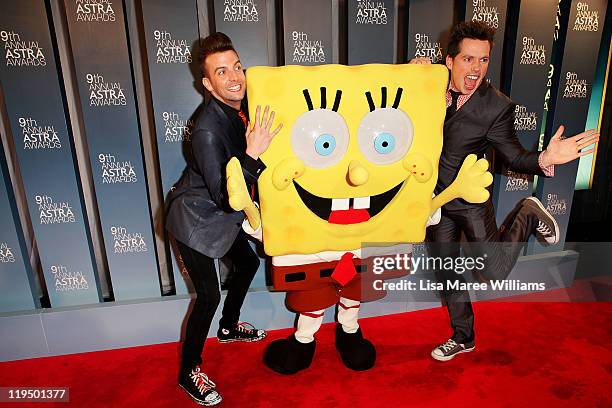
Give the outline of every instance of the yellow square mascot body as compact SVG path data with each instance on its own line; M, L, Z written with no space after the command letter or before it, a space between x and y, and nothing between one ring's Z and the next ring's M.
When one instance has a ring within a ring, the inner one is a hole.
M287 306L299 314L296 332L288 338L275 341L265 351L264 362L278 373L291 374L309 366L315 351L314 334L318 331L326 308L337 304L336 346L346 366L357 371L373 367L376 356L375 346L363 336L358 323L359 303L381 298L386 293L372 289L372 280L396 278L402 274L395 270L375 276L367 267L367 256L410 252L410 245L396 244L423 241L427 224L434 222L441 206L458 196L472 202L484 202L489 196L485 188L492 181L487 162L469 155L453 184L440 194L432 198L438 172L438 163L443 141L442 133L446 106L445 100L448 72L445 67L437 65L390 65L374 64L351 67L338 65L269 67L253 67L248 70L247 89L252 119L256 105L269 105L284 126L261 157L266 166L258 181L260 210L254 206L246 189L239 164L235 158L228 164L227 173L230 203L235 210L244 210L247 216L242 228L263 241L265 253L272 257L272 280L274 289L287 292ZM374 243L374 248L366 254L365 243Z

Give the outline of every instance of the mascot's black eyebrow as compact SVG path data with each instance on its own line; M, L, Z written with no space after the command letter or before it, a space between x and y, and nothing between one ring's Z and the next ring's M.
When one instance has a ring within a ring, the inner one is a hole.
M326 87L321 87L320 90L321 98L321 102L320 109L326 109L327 107ZM308 89L304 89L303 94L309 111L314 109L311 97ZM339 106L341 98L342 91L337 89L332 110L336 112L338 111Z
M400 87L397 90L395 98L392 107L395 109L397 109L400 103L402 94L404 89ZM381 87L381 108L387 108L387 87ZM377 108L372 98L371 91L366 91L365 95L367 99L370 111L374 111Z

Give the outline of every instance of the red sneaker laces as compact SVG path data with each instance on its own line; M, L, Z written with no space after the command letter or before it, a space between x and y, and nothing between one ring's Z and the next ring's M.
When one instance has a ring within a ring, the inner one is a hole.
M253 325L247 322L239 322L237 325L237 330L240 331L247 333L249 333L249 334L253 332L255 328Z
M194 382L200 393L204 394L207 391L217 386L212 380L211 381L205 373L201 372L199 366L192 371L190 376Z

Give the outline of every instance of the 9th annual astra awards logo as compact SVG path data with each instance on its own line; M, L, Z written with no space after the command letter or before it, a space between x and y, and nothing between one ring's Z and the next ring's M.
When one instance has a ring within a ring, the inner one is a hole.
M156 63L160 64L179 63L184 64L192 62L192 55L187 41L183 39L174 39L171 33L165 30L153 30L154 38L156 42Z
M75 0L76 8L76 20L86 22L112 22L116 21L116 16L112 5L113 3L107 0Z
M191 140L191 130L193 127L193 121L189 119L187 120L183 119L178 113L163 111L162 116L164 123L164 142L167 143L189 141Z
M259 12L256 1L252 0L224 0L223 21L232 22L259 22Z
M546 209L553 215L565 215L567 212L567 199L563 197L559 197L559 194L547 194L546 201Z
M83 271L70 271L65 265L54 265L50 267L53 277L55 290L58 292L63 292L83 290L89 289L88 282L82 272Z
M88 85L90 106L94 106L98 107L105 106L125 106L127 103L126 97L124 93L124 89L120 82L106 82L101 74L93 73L95 74L89 73L86 76L86 81Z
M499 28L499 12L497 6L488 6L486 0L472 0L473 14L472 21L480 21L485 23L489 26L496 29Z
M15 262L15 258L11 248L10 248L6 242L1 242L0 245L0 263L13 263Z
M138 181L134 167L131 161L118 161L114 155L102 153L98 155L98 160L101 166L101 175L103 184L128 183L134 183Z
M23 149L26 150L51 149L60 149L62 146L58 134L53 125L39 125L37 121L30 117L20 117L18 121L22 131L23 139Z
M439 62L442 58L442 48L440 43L431 41L428 35L420 33L416 33L414 37L415 43L415 57L429 57L433 63Z
M0 39L4 44L4 54L6 66L13 66L17 67L24 66L46 66L46 61L44 53L38 42L39 41L28 41L22 40L21 35L12 30L10 31L2 30L0 33Z
M587 98L588 82L584 79L580 79L577 73L568 71L565 76L565 84L563 90L563 98Z
M525 174L515 172L510 170L506 170L507 182L506 181L505 191L525 191L529 189L529 176Z
M585 2L578 2L576 5L576 18L574 22L573 29L575 31L589 31L594 32L598 31L599 27L599 15L598 10L590 10L589 4Z
M382 25L386 25L388 23L387 10L384 2L378 1L368 1L358 0L357 5L357 9L356 24Z
M138 232L133 233L129 232L124 226L113 226L110 228L113 239L113 243L114 253L120 254L124 253L147 252L148 248L142 234Z
M293 42L292 61L294 63L326 63L326 57L323 45L321 40L311 40L306 32L296 31L292 31L292 38Z
M516 131L535 131L537 128L537 112L528 111L526 107L522 105L517 105L515 108L515 112L514 127Z
M75 215L70 204L67 202L56 202L50 195L35 195L35 202L38 206L39 218L41 225L50 224L75 223Z
M531 37L525 36L522 39L522 50L520 60L520 65L545 65L546 61L546 50L544 45L540 44L536 44L535 39Z

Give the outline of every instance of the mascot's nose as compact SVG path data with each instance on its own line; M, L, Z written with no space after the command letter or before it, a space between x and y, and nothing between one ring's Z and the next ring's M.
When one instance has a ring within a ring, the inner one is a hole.
M358 186L362 185L368 181L369 174L365 167L362 166L360 162L356 160L352 160L350 163L348 168L347 179L352 186Z

